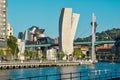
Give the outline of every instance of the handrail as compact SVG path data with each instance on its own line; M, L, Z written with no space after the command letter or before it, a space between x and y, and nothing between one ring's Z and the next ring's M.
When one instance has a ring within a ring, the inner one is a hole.
M86 71L82 72L72 72L68 73L56 74L43 75L37 76L33 76L21 78L12 78L7 80L27 80L25 79L30 80L38 79L41 80L50 80L52 77L52 80L72 80L76 78L78 79L76 80L111 80L116 78L116 80L119 78L120 80L120 72L107 70L106 69L104 70L92 70L88 71L84 72ZM58 78L53 78L56 77Z

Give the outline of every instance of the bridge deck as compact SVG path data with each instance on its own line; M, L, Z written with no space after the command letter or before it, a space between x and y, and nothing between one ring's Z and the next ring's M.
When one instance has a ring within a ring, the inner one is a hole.
M46 44L37 44L25 45L26 48L33 47L47 47L54 46L58 46L58 44L55 44L51 43L53 44L48 43ZM115 44L115 41L96 41L95 44L95 46L105 44ZM92 42L74 42L74 45L86 45L91 46L92 44ZM120 42L119 40L118 42Z

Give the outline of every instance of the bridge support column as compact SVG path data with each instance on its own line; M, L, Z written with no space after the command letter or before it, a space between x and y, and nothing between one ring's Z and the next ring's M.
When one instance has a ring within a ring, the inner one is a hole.
M96 28L97 26L96 21L96 17L93 12L92 17L92 23L91 21L92 29L92 61L95 62L96 62L96 57L95 48L95 44L94 44L96 40Z

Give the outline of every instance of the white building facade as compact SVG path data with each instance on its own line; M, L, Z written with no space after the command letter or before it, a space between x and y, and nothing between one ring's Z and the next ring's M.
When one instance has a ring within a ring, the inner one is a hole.
M25 50L25 41L23 41L20 39L17 40L17 41L19 52L20 55L22 53L23 54Z
M9 23L7 25L7 38L9 38L9 36L13 35L13 29Z
M57 58L57 50L52 48L53 49L48 49L47 52L47 56L46 54L47 60L56 60Z
M72 13L72 8L63 8L61 11L60 17L59 20L59 49L65 53L67 55L69 55L73 53L73 44L74 38L78 23L80 15L81 14Z
M6 47L7 45L7 0L0 0L0 47Z

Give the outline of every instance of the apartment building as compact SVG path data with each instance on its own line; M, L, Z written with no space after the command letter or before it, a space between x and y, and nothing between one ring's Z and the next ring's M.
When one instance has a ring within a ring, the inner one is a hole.
M8 24L7 19L7 0L0 0L0 47L2 47L2 48L7 46L7 22Z

